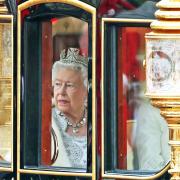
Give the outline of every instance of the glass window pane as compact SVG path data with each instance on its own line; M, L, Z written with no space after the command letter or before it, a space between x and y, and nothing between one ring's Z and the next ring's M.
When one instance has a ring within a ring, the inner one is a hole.
M1 171L0 178L2 180L8 180L6 179L11 180L15 180L16 175L15 175L11 173L2 173Z
M143 66L143 61L145 58L145 33L149 32L150 28L146 27L148 24L143 25L139 23L128 23L130 24L118 25L109 24L105 26L105 36L104 83L104 103L105 128L104 132L105 140L105 147L104 151L105 155L105 170L109 173L114 173L128 175L147 175L149 176L157 173L167 165L170 159L170 148L168 144L169 136L167 123L160 113L159 109L152 106L149 100L145 95L145 69Z

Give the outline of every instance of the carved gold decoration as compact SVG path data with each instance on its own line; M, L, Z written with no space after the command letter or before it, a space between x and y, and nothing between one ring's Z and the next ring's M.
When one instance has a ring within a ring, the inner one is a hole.
M172 175L171 180L175 180L180 179L180 89L177 85L173 77L178 77L175 75L179 74L179 70L177 69L179 62L179 54L174 54L179 52L177 45L173 46L173 43L176 43L180 41L180 0L161 0L156 6L160 9L154 15L158 18L150 24L153 32L146 34L146 60L147 92L147 96L151 99L151 103L155 106L159 108L162 116L164 116L168 124L169 130L169 144L171 147L171 159L170 168L168 172ZM172 73L170 73L168 77L167 70L164 74L162 67L166 65L170 69L170 65L168 65L168 58L173 64ZM153 54L157 53L161 53L159 60L155 57L149 56L151 50ZM152 61L155 61L155 59L161 63L161 65L157 63L156 64L155 72L153 72L153 65ZM162 77L166 77L166 79L161 79L156 76ZM149 44L154 41L155 46ZM157 79L150 79L150 77L157 77ZM162 55L163 53L168 55L166 57ZM170 89L174 86L174 90ZM171 44L167 45L168 41ZM154 88L156 85L158 89ZM159 43L159 49L157 48ZM167 49L169 45L169 50ZM164 65L162 63L164 60ZM160 67L156 66L162 66Z
M12 82L13 84L12 77L12 71L13 73L12 66L12 28L10 24L6 23L2 23L1 25L0 23L0 156L5 160L9 162L11 162L12 158L11 153L12 147L11 149L12 143L12 114L12 87L13 89Z
M5 3L5 0L0 0L0 14L8 14L8 10Z
M180 26L180 1L178 0L163 0L158 3L157 2L157 7L161 8L160 9L156 11L155 15L158 19L156 21L152 22L151 27L154 30L179 30Z
M12 55L11 50L12 46L11 37L11 26L7 24L0 24L0 40L1 38L0 45L0 98L1 96L0 101L0 125L3 125L7 123L11 122L12 94Z
M13 159L13 105L13 17L12 15L2 14L0 11L0 154L1 160L5 161L8 163L6 167L0 163L0 171L3 172L12 172L14 168ZM4 6L5 5L5 1L4 0L0 0L0 7Z

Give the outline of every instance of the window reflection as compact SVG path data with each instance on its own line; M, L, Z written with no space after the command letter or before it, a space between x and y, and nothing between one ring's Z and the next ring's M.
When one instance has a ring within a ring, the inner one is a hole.
M145 33L149 31L147 28L139 28L131 27L127 28L120 29L121 33L121 40L118 45L119 45L121 49L121 53L118 58L118 74L122 76L122 80L119 80L118 87L118 96L120 101L117 103L122 103L122 107L120 106L118 113L120 118L118 120L118 124L121 125L123 124L124 129L121 131L119 130L118 138L118 142L122 141L125 143L124 146L120 145L118 146L120 154L118 154L119 159L118 164L119 168L123 169L134 170L152 170L157 171L163 168L169 162L170 158L170 151L168 143L168 127L166 122L160 114L159 110L151 105L149 101L145 96L145 85L144 87L145 79L145 72L143 66L144 52L145 48L144 37ZM123 153L123 157L121 156Z
M104 101L104 139L105 147L104 151L105 169L108 173L115 173L127 175L145 175L150 176L155 174L167 165L170 159L170 149L168 144L169 136L167 123L161 115L159 110L151 105L149 99L146 98L145 93L145 70L143 66L143 61L145 58L145 33L149 32L150 28L139 23L135 24L122 22L122 24L117 24L110 23L105 25L104 63Z

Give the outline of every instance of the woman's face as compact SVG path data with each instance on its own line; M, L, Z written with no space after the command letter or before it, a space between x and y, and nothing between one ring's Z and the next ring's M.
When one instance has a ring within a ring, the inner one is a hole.
M55 81L54 79L54 97L56 106L61 112L71 114L71 113L75 113L79 111L84 109L84 104L87 94L87 89L84 87L83 80L81 73L75 70L62 68L58 71Z

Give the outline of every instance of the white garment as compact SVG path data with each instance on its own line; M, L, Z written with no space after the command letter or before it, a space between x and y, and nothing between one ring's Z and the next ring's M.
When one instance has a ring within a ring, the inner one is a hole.
M139 167L139 169L144 170L159 170L163 168L170 160L170 147L168 143L169 139L169 134L167 122L164 119L160 114L160 110L154 107L148 102L142 101L139 107L135 111L135 118L137 122L136 132L135 145L137 152Z
M61 113L55 108L53 108L52 113L52 127L54 130L57 137L58 147L59 151L57 159L53 165L54 166L67 167L82 168L86 168L87 164L87 138L86 136L80 137L76 136L72 136L66 133L67 126L67 122L66 117L58 115ZM51 142L52 150L52 154L54 151L54 146L53 137Z

